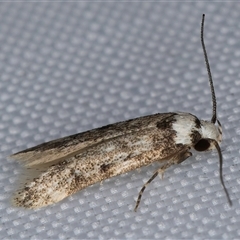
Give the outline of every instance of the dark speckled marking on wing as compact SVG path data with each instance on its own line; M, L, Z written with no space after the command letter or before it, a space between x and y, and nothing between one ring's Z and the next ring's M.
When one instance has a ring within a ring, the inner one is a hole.
M30 166L39 165L51 162L57 162L75 155L83 151L87 148L91 148L92 146L104 141L118 137L124 135L142 131L153 127L157 125L163 128L165 119L171 119L177 113L162 113L153 115L141 117L118 123L112 124L88 131L65 137L55 140L47 142L25 150L21 151L10 156L12 158L17 160L21 160L26 166Z

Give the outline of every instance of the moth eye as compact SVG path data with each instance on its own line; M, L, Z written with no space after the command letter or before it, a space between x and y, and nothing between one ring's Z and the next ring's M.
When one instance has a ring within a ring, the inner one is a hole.
M202 139L198 141L198 142L194 147L196 151L204 151L208 150L208 149L210 146L210 144L208 140L206 139Z

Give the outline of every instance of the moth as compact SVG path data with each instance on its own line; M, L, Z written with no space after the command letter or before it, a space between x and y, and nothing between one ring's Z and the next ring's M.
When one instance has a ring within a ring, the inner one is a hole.
M157 175L162 174L169 167L175 164L180 164L192 155L191 148L201 152L216 149L219 155L220 175L220 180L228 200L231 206L231 201L223 180L222 167L222 157L221 150L219 145L222 140L222 130L220 122L217 119L217 106L214 88L209 64L203 37L204 33L204 20L205 16L203 13L201 27L201 40L206 66L208 73L210 86L212 97L212 116L211 121L200 120L195 116L189 113L178 112L162 113L141 117L118 123L112 124L99 128L44 143L34 147L15 153L11 157L22 162L25 166L27 179L23 186L16 193L14 197L13 202L16 206L35 209L46 206L58 202L72 194L93 184L123 173L157 162L161 164L160 168L156 170L152 176L143 186L139 193L135 208L135 212L138 207L143 193L146 187Z

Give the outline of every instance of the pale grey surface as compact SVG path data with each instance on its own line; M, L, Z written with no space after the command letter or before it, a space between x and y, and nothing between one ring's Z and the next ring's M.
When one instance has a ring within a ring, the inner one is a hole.
M231 239L240 237L240 201L240 164L239 153L240 131L239 123L240 115L240 73L240 5L236 3L141 3L81 3L1 3L0 8L0 139L1 143L0 194L0 239L27 239L112 238L116 239L130 238L158 238ZM229 206L219 181L218 158L216 153L195 153L193 157L182 164L168 169L163 180L157 178L146 190L137 213L133 212L134 204L141 186L151 175L158 165L146 167L139 172L134 171L90 187L72 196L57 204L35 211L16 208L11 206L10 199L22 170L18 163L7 159L7 155L43 142L97 127L118 121L158 112L179 111L190 112L204 119L209 119L211 114L210 94L200 41L200 25L202 12L206 14L205 39L212 70L218 102L218 115L224 127L224 140L222 146L224 162L224 179L234 206Z

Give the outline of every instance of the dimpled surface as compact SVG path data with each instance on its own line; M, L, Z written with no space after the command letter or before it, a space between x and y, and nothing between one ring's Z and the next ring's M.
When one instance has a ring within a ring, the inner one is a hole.
M240 7L239 3L208 3L204 2L192 3L129 2L33 3L2 3L0 10L0 70L1 74L0 87L0 139L1 143L0 186L0 229L1 239L86 239L94 238L103 239L152 239L156 238L215 239L231 239L240 237L240 206L239 147L240 137L239 62L240 52L239 37ZM218 104L218 116L223 126L223 141L221 146L224 160L224 179L233 203L231 208L228 204L219 180L218 157L215 152L197 153L183 163L172 167L165 172L163 180L156 178L145 190L137 214L133 211L138 193L143 185L159 166L155 164L105 181L101 184L96 184L75 194L56 204L37 210L29 210L13 207L10 200L23 169L18 162L6 159L10 154L44 142L112 123L158 112L180 111L189 112L203 119L211 119L211 98L200 40L200 26L202 13L206 13L205 32L205 40L214 81Z

